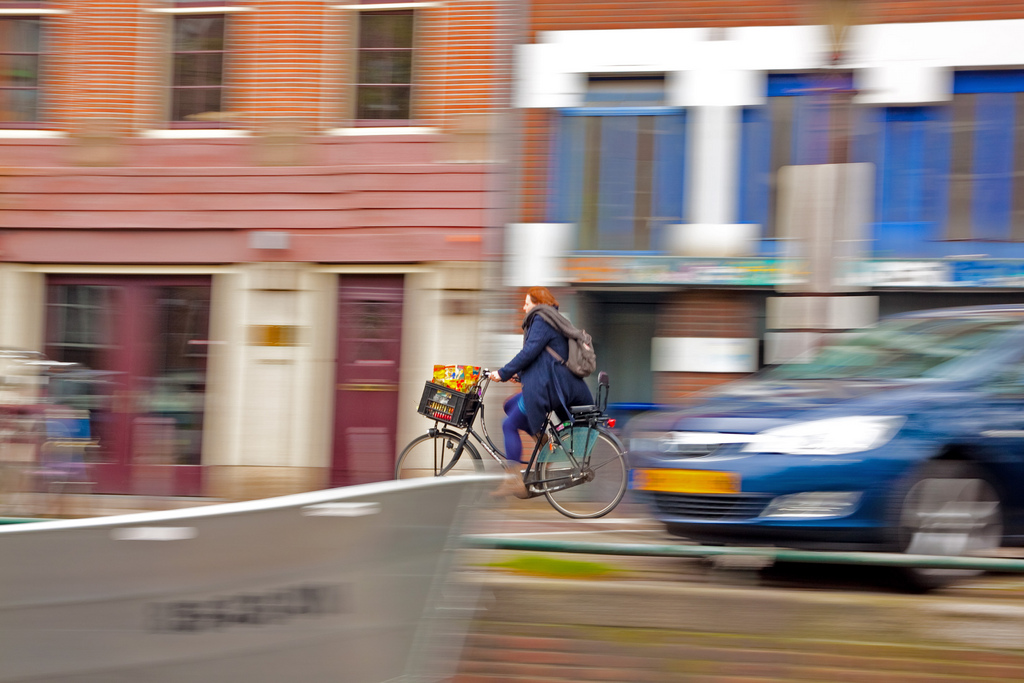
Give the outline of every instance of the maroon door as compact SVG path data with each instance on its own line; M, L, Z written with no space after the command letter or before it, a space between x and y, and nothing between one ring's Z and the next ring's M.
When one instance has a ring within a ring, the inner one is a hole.
M397 421L401 325L403 301L403 276L342 276L339 288L338 336L334 444L330 481L332 486L339 486L385 480L393 478Z
M49 400L89 411L91 436L100 443L92 470L97 492L160 495L201 495L200 470L209 325L210 278L204 277L170 277L166 278L50 276L47 288L46 354L53 360L79 362L82 367L50 379Z

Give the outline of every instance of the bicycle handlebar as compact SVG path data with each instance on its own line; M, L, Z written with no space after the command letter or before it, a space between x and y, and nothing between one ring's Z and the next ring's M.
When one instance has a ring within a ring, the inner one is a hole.
M481 368L481 379L479 395L481 402L483 399L485 394L488 387L491 381L490 374L490 370L486 368Z

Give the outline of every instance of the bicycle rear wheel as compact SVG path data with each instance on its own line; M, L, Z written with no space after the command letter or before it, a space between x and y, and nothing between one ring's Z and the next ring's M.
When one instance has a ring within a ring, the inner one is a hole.
M602 428L595 428L596 439L588 455L576 454L577 461L582 461L584 481L568 488L545 492L545 496L553 507L564 515L573 518L595 518L603 516L612 511L621 500L627 488L627 468L623 450L614 436ZM572 470L570 461L565 457L541 463L540 472L541 480L551 480L569 476ZM548 487L557 488L558 481L548 482ZM575 450L587 450L581 447Z
M395 479L406 479L431 476L454 476L476 474L484 471L483 464L477 449L468 440L456 459L455 452L462 434L444 432L435 435L427 434L412 441L401 453L396 464Z

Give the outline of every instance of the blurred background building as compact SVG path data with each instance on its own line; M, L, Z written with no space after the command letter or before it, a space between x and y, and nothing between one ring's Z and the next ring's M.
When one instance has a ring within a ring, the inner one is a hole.
M522 120L515 220L508 230L506 283L556 285L567 305L596 338L602 367L611 371L614 400L627 412L655 403L676 403L694 392L806 351L825 335L873 322L879 314L937 306L1020 301L1024 291L1024 5L993 0L957 4L940 0L836 0L721 2L532 1L528 41L518 52L516 104Z
M415 408L433 363L504 363L519 347L520 286L550 285L572 318L592 333L622 416L738 377L813 347L822 336L872 322L879 314L935 306L1020 301L1024 284L1024 6L999 0L810 0L727 2L590 0L366 2L315 0L0 0L0 344L82 365L50 386L55 401L90 412L90 437L99 440L96 492L248 497L389 478L397 448L425 427Z
M245 498L391 478L396 447L425 426L414 410L433 363L472 363L478 356L484 253L498 220L500 176L488 135L509 97L511 50L506 3L499 0L444 2L326 2L322 0L57 0L0 2L0 346L43 351L52 360L79 362L85 370L72 382L51 383L52 400L91 411L91 436L100 444L92 474L97 492Z

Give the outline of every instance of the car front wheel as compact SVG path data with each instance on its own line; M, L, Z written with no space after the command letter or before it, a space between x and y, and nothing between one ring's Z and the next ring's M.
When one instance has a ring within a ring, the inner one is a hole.
M982 471L972 463L961 461L930 461L921 467L902 489L897 511L897 544L900 551L911 554L955 556L988 556L1001 546L1003 528L1001 502L997 490ZM958 579L980 574L978 570L923 568L909 568L905 573L913 588L925 590L942 586Z

